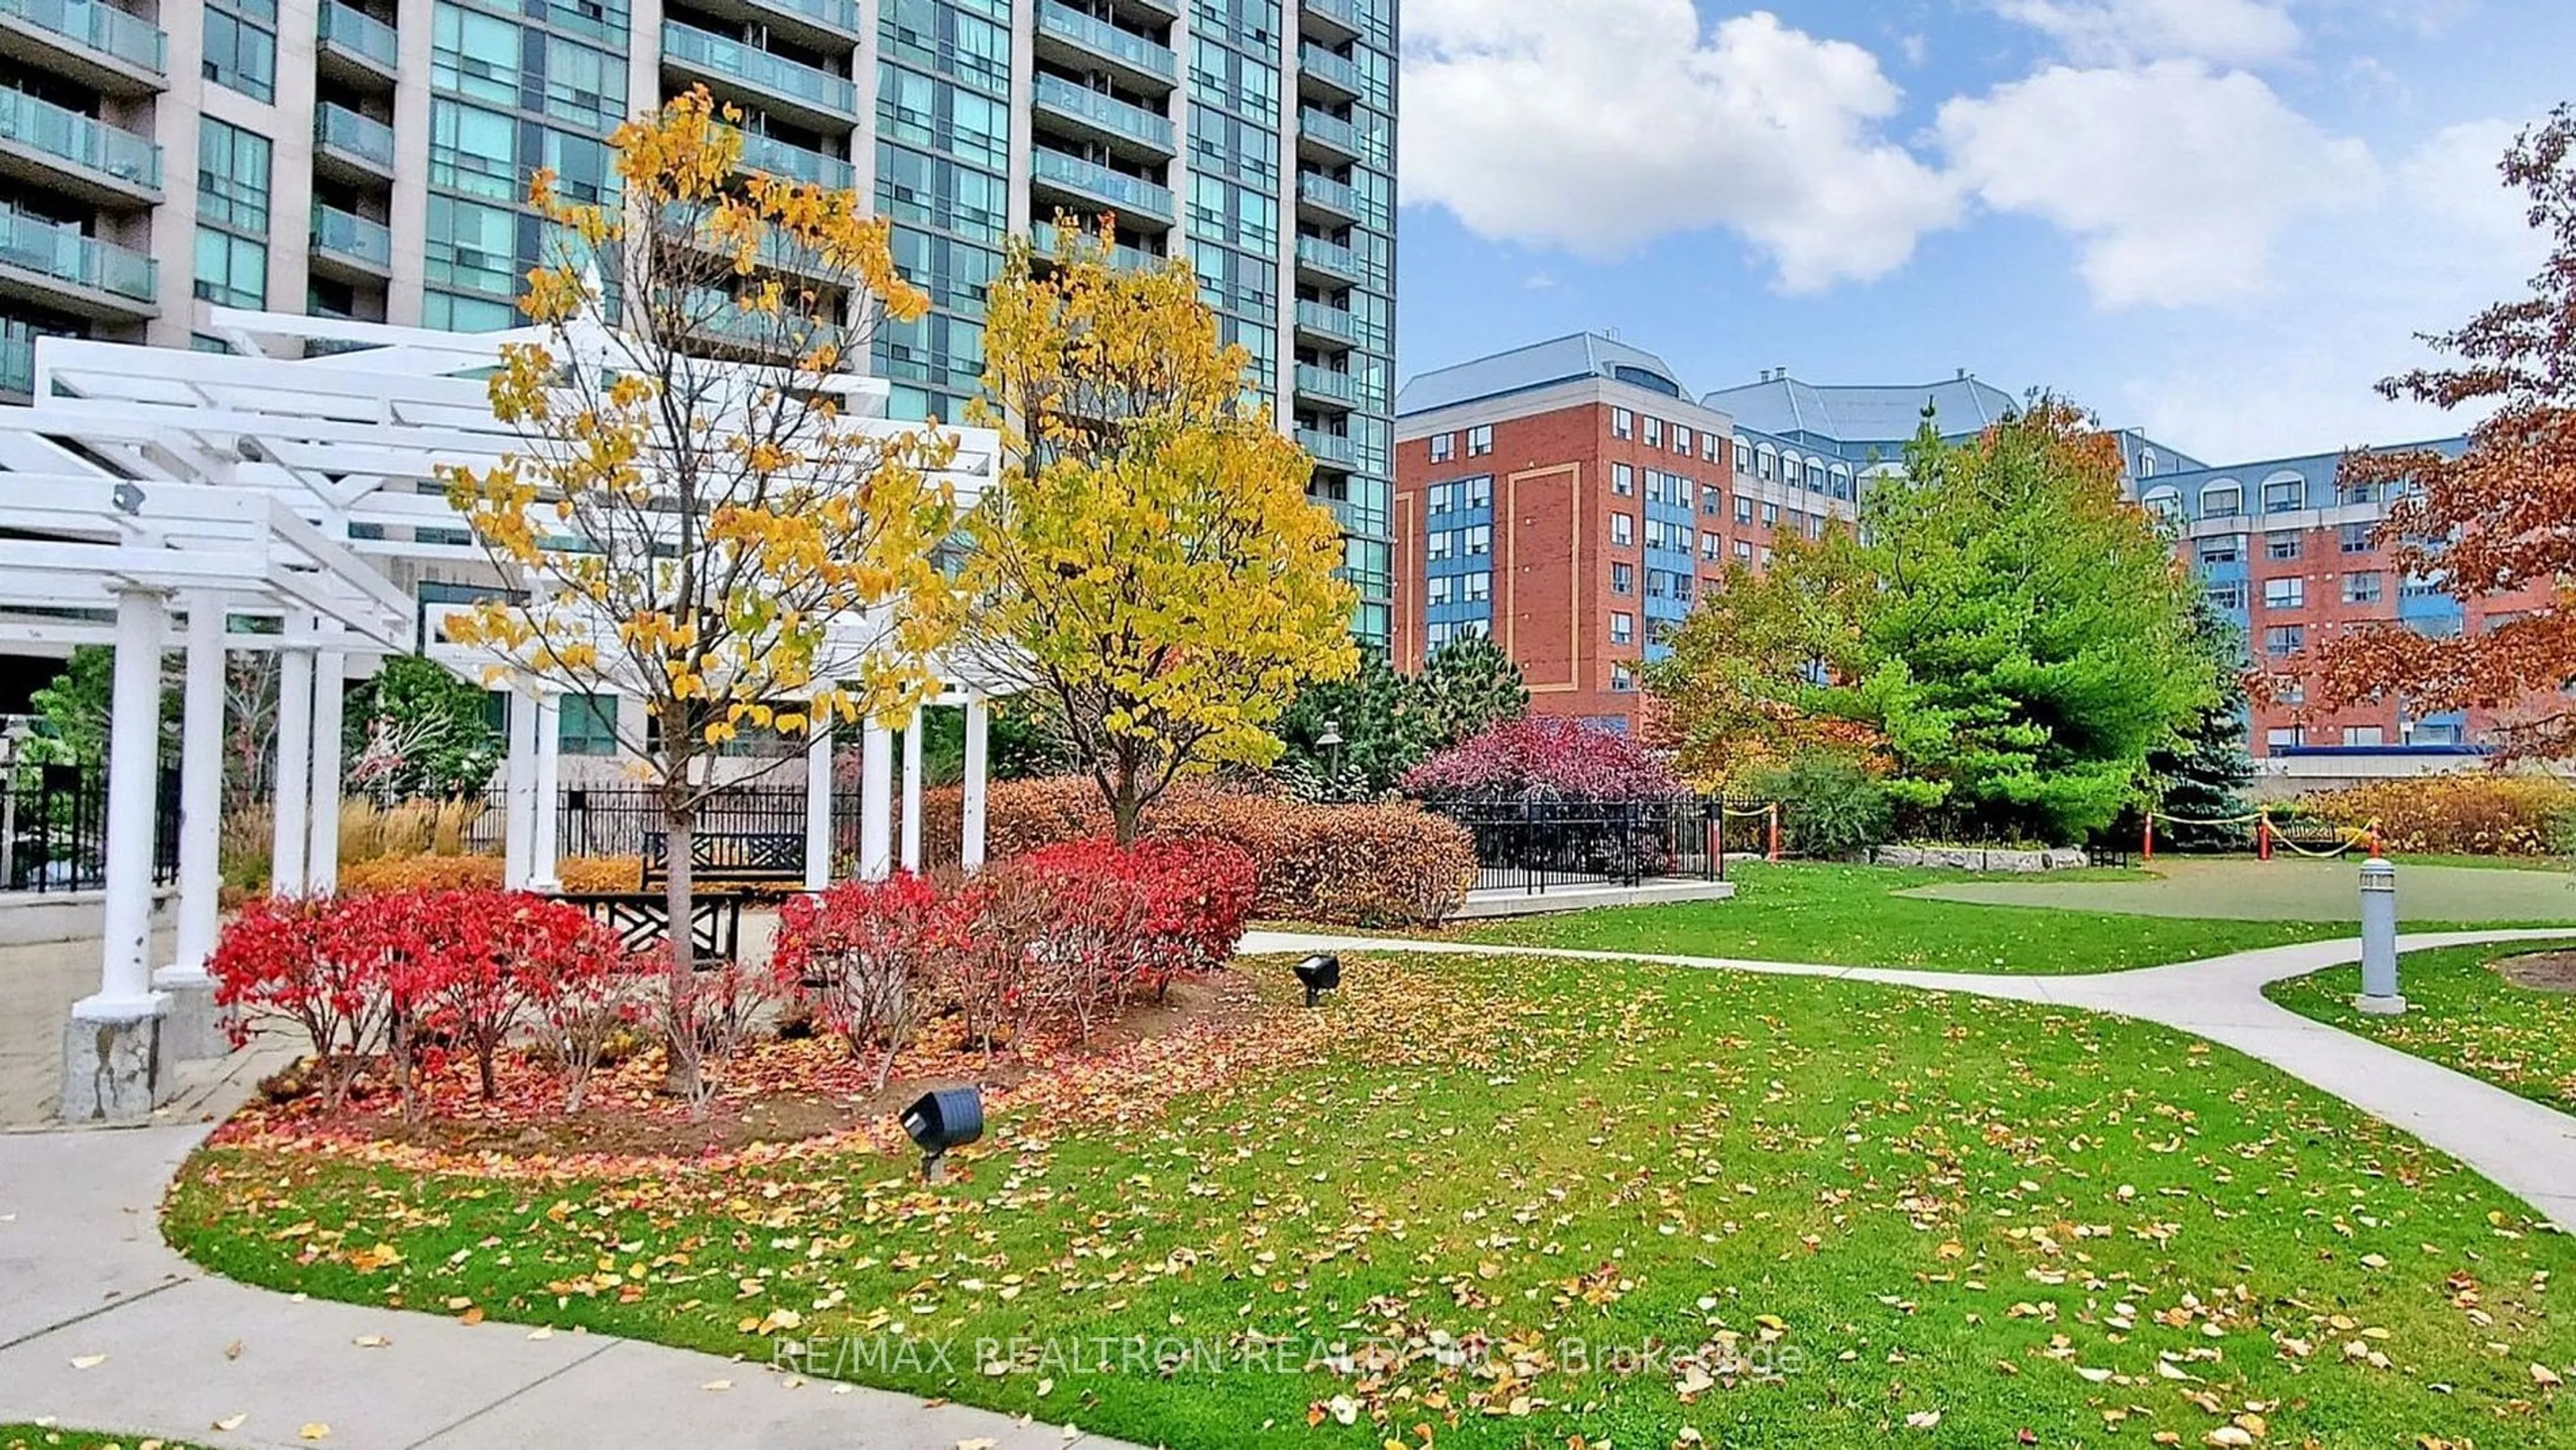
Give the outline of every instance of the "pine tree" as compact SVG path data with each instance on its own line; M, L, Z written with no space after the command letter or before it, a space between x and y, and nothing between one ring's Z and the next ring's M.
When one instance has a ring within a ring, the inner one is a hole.
M2158 825L2159 843L2183 851L2224 851L2249 849L2253 833L2250 825L2207 826L2190 822L2224 820L2247 814L2249 806L2244 793L2256 772L2248 747L2248 719L2240 672L2244 654L2242 635L2204 600L2195 610L2195 629L2213 656L2240 666L2222 674L2222 696L2203 707L2174 744L2150 753L2148 768L2159 811L2186 819Z

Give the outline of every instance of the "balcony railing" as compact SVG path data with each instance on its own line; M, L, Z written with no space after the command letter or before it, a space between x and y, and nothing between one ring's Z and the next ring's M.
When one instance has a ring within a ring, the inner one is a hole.
M835 190L848 190L855 184L855 173L851 161L826 155L765 136L746 132L741 159L742 166L784 178L816 184Z
M1296 429L1297 443L1319 463L1349 469L1357 467L1357 448L1354 440L1344 435L1331 434L1308 428Z
M758 4L801 16L826 26L845 32L857 32L860 25L856 0L755 0Z
M1117 244L1109 257L1112 268L1119 271L1148 271L1161 268L1170 259L1127 244ZM1033 244L1040 256L1052 256L1057 244L1058 228L1051 222L1033 222L1030 229ZM1093 246L1097 244L1096 235L1092 240Z
M312 239L317 248L390 271L392 261L392 241L389 229L382 223L317 203L313 212Z
M1309 107L1301 110L1299 122L1301 133L1345 155L1358 158L1363 155L1360 133L1354 124Z
M1174 218L1172 194L1166 187L1063 153L1039 147L1032 152L1032 175L1039 179L1107 203L1126 213L1142 213L1168 222Z
M775 95L854 117L857 97L851 80L728 38L702 31L675 21L664 22L664 56L694 68L718 72Z
M389 124L325 101L316 112L316 136L324 146L355 156L389 173L395 168L396 150L394 132Z
M161 180L160 148L149 140L21 91L0 87L0 136L93 172L156 190Z
M1334 20L1345 28L1355 32L1363 29L1362 19L1355 4L1350 0L1300 0L1300 9Z
M1169 118L1049 74L1037 75L1036 97L1040 105L1084 120L1113 133L1168 153L1174 149L1174 127Z
M152 258L80 233L77 228L32 216L0 203L0 263L20 267L55 279L149 303L156 298L156 269Z
M1349 280L1363 280L1364 274L1356 254L1348 247L1317 238L1300 236L1297 242L1297 255L1300 262L1318 271Z
M91 49L156 74L166 74L164 33L150 22L97 0L0 0L0 11Z
M1309 43L1300 47L1300 70L1328 85L1354 96L1364 94L1364 85L1360 72L1353 61Z
M337 3L325 3L320 10L319 34L326 43L346 51L389 71L399 70L399 37L394 27L357 9Z
M1357 220L1362 215L1358 195L1350 185L1316 173L1304 172L1299 174L1299 194L1301 199L1342 216Z
M1297 389L1300 393L1356 407L1359 399L1358 380L1347 373L1339 372L1302 362L1296 366L1295 376Z
M1318 302L1301 300L1296 304L1297 323L1308 330L1324 336L1356 342L1358 335L1355 318L1349 310Z
M1039 30L1168 81L1177 80L1177 60L1167 45L1119 28L1053 0L1041 0L1037 22Z

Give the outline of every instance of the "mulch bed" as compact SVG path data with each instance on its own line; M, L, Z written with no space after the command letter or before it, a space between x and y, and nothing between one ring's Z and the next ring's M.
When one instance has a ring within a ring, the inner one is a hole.
M2500 960L2492 965L2512 985L2536 991L2557 992L2576 992L2576 951L2561 950L2526 954Z

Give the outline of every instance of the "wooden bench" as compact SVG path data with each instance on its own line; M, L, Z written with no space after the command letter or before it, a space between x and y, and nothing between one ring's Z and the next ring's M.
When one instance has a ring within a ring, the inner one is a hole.
M690 845L691 882L714 887L800 885L806 880L805 839L803 833L700 831L692 834ZM649 890L667 882L668 835L662 832L646 832L642 837L643 885Z
M556 898L581 909L592 919L616 931L628 953L657 955L666 949L671 937L667 896L659 892L561 892ZM741 920L748 893L737 891L692 891L690 923L693 959L701 968L739 961Z

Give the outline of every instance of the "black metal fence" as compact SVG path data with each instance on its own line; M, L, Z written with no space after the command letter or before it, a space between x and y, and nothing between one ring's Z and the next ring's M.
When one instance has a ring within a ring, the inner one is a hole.
M1723 871L1718 852L1720 819L1718 802L1689 797L1639 802L1451 802L1434 807L1470 831L1481 868L1478 889L1538 894L1571 887L1613 885L1633 887L1652 880L1717 880Z
M105 886L106 776L102 769L68 765L50 765L20 770L0 791L0 880L7 890L41 893L98 890ZM177 878L179 777L176 770L163 770L158 781L153 879L157 885L173 882Z

